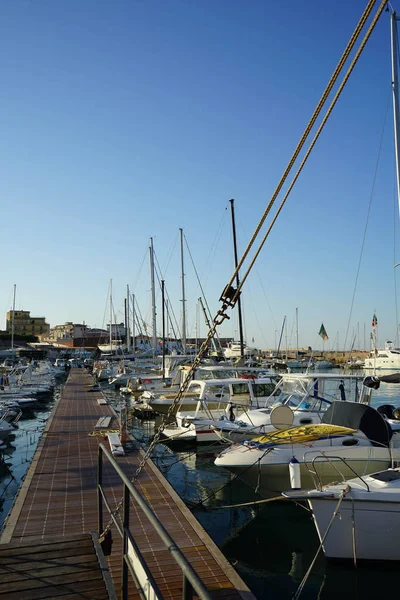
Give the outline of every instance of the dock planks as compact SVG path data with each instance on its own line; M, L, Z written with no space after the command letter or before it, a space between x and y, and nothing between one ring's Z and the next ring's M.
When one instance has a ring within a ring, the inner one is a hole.
M57 598L61 600L82 599L105 600L109 598L96 555L91 536L87 534L39 543L23 542L19 541L0 545L0 599L9 600L40 600L48 598Z
M72 369L59 401L40 441L37 450L3 532L0 545L11 541L15 548L37 547L55 536L64 536L66 540L71 536L88 535L88 531L97 530L97 466L98 444L105 439L94 429L100 418L111 417L109 428L118 429L117 417L110 406L98 404L99 392L91 392L92 377L81 369ZM199 575L214 597L225 600L254 599L253 595L182 501L152 462L148 461L135 485ZM131 503L130 529L164 597L172 599L182 597L182 574L175 562L139 507ZM122 496L122 486L119 478L105 460L103 470L103 482L110 505L115 508ZM114 542L109 565L115 587L119 591L122 575L121 542L114 526L113 531ZM127 476L131 479L144 454L138 447L133 453L116 459ZM138 592L131 581L128 598L139 598ZM76 585L88 585L83 569ZM0 570L0 600L2 586L12 584L1 580L5 574ZM104 513L104 522L108 522L108 515Z

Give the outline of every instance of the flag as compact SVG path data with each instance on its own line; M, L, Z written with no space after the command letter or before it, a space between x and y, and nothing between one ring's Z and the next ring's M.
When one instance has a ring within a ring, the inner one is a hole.
M378 323L377 318L375 312L372 319L372 327L374 328L376 327Z
M324 341L329 339L327 333L323 324L322 322L318 335L319 334Z

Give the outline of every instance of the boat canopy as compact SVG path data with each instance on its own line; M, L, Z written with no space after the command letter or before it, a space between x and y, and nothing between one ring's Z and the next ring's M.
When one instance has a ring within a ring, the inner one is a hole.
M378 411L371 407L365 404L350 402L334 402L324 414L322 418L322 423L331 424L354 429L362 431L368 438L374 446L388 446L390 442L393 432L390 426Z

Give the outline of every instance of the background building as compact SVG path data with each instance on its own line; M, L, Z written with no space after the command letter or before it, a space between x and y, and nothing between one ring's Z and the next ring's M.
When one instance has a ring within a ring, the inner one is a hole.
M14 326L14 335L30 335L39 336L50 333L50 325L46 323L45 317L33 317L30 315L30 311L24 311L20 310L16 311L10 311L6 312L6 329L8 333L12 333L12 329Z
M51 329L46 338L47 342L58 345L68 347L83 347L96 348L99 343L103 342L109 338L109 333L103 329L91 328L84 324L75 324L71 322L67 322L62 325L57 325Z

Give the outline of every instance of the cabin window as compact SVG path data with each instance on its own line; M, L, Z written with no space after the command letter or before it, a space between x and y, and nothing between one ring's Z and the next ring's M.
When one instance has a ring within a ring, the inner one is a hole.
M318 412L324 412L331 406L331 402L325 400L321 398L322 399L317 400L312 409Z
M313 420L309 418L303 418L305 419L300 419L300 424L303 425L312 424L313 422Z
M249 389L247 384L243 383L239 384L233 384L232 387L232 394L235 395L240 395L244 394L249 393Z
M257 397L270 397L268 396L273 395L275 396L280 395L281 391L280 389L276 389L276 385L273 383L263 383L261 384L253 384L253 388L254 396Z

